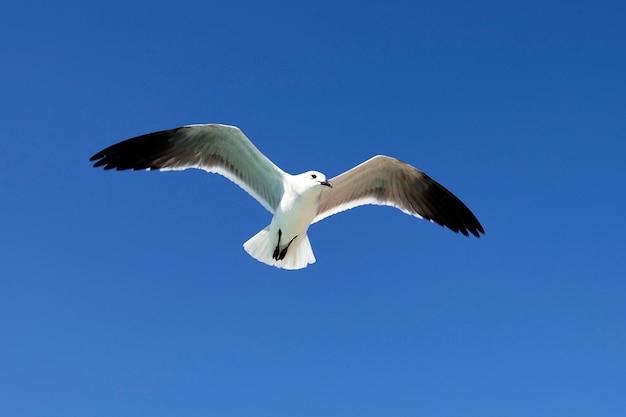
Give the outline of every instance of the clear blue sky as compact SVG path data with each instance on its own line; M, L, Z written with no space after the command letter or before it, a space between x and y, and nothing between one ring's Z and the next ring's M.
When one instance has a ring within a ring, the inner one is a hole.
M502 1L308 2L188 1L60 2L7 2L0 10L1 89L0 196L3 219L0 226L0 416L190 416L525 416L625 416L626 412L626 9L623 1ZM393 155L420 168L464 200L488 232L480 239L468 238L389 208L361 207L325 220L308 231L318 263L295 273L266 266L249 257L240 245L270 222L271 215L243 191L220 176L199 172L107 172L91 168L88 158L102 148L132 136L191 123L237 124L277 165L294 174L314 168L332 177L376 154Z

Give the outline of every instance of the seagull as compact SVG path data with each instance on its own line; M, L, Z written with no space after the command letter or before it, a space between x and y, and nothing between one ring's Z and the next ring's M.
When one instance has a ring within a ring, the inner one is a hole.
M479 238L484 229L472 212L452 193L417 168L392 157L378 155L329 180L319 171L309 171L296 175L287 174L261 153L238 127L219 124L194 124L138 136L115 144L93 155L94 167L102 167L106 170L181 170L195 168L224 176L246 191L273 215L270 224L243 244L247 253L260 262L279 268L291 270L301 269L316 261L307 233L310 225L332 215L358 206L370 204L395 207L410 215L429 220L466 236L470 233Z

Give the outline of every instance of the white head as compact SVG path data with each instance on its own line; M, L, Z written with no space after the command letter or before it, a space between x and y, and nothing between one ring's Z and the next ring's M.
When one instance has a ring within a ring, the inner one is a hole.
M321 190L324 187L328 187L332 188L332 184L326 180L326 176L318 171L307 171L307 172L294 176L298 178L298 182L304 190L315 189Z

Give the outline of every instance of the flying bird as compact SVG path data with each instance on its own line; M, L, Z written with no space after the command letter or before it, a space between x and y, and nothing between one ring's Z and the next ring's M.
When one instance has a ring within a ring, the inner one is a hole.
M291 175L283 171L258 150L239 128L220 124L196 124L138 136L113 145L93 155L94 167L102 167L106 170L180 170L195 168L223 175L245 190L273 215L270 224L244 243L243 247L254 259L269 265L286 269L301 269L316 261L307 233L310 225L336 213L367 204L393 206L408 214L429 220L466 236L470 233L477 237L485 231L474 214L452 193L418 169L397 159L380 154L329 180L321 172L309 171L296 175Z

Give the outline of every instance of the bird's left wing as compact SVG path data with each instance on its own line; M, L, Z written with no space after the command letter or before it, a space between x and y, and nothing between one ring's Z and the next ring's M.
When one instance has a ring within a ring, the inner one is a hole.
M106 169L129 170L182 170L190 168L196 168L225 176L238 185L260 202L269 211L274 213L284 192L283 181L286 174L259 151L238 127L214 124L191 125L144 135L129 139L108 147L91 157L89 161L96 161L94 167L102 166Z
M456 232L460 232L467 236L469 232L478 237L480 233L484 233L484 229L472 212L455 196L451 192L419 170L394 158L378 155L330 180L334 188L324 189L321 194L317 215L313 221L314 223L336 213L366 204L393 206L408 214L433 221Z

